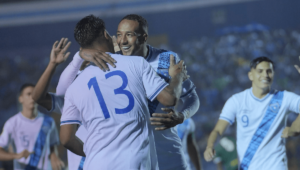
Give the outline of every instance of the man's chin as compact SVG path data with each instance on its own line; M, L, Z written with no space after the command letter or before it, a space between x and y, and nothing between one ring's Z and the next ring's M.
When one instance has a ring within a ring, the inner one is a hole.
M123 56L124 55L129 56L133 53L130 51L122 51Z

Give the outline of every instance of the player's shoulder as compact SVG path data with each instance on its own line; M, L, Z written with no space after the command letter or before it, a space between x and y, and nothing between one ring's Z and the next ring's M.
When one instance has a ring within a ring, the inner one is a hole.
M235 100L239 101L246 97L250 92L251 94L251 88L247 89L246 89L240 92L234 94L227 100L231 99L229 100Z
M18 113L10 117L5 123L5 124L14 125L17 120L18 122L18 118L19 120L21 115L22 117L21 112L18 112Z
M161 59L165 59L163 58L169 59L169 58L171 54L175 57L176 61L180 59L177 53L170 50L167 50L153 47L149 45L148 44L149 53L151 56L151 58L155 57L159 57Z

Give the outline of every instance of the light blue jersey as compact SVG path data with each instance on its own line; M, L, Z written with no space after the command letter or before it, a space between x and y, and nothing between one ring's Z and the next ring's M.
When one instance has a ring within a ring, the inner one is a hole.
M157 152L157 156L160 169L164 170L173 169L171 170L180 169L187 169L187 164L183 156L183 152L182 148L181 139L178 137L176 127L175 127L162 131L154 131L155 143ZM160 49L155 48L148 45L149 53L146 59L158 74L159 76L163 78L168 82L170 78L168 71L170 64L170 54L174 55L177 64L180 60L177 54L171 51ZM184 102L184 98L190 94L195 91L195 87L193 83L188 79L184 82L183 82L181 98L182 100L178 102L181 104ZM164 112L160 109L165 107L156 100L152 102L149 102L149 110L151 115L154 113L160 113ZM186 118L194 114L194 113L185 112L187 113L183 113ZM153 125L152 128L156 128Z
M220 119L227 121L231 124L237 121L237 149L239 162L242 163L240 169L256 170L258 169L287 170L287 162L285 145L285 141L281 136L282 132L285 127L285 116L290 112L294 112L299 113L300 96L288 91L276 91L274 90L261 99L255 97L252 91L252 87L242 92L236 94L229 98L224 107L220 116Z

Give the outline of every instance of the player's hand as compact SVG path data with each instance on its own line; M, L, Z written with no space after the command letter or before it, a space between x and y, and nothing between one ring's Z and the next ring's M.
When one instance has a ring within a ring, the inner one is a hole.
M26 150L24 150L21 152L17 154L16 155L15 159L19 159L24 157L26 160L28 156L34 152L29 152L29 151L25 149Z
M294 66L300 75L300 67L298 65L294 65ZM300 57L299 55L299 59L300 61Z
M117 42L117 40L115 36L113 36L112 39L115 53L120 53L121 51L119 46Z
M157 126L159 126L154 129L158 131L159 131L168 129L182 123L184 120L184 116L182 113L178 112L173 109L169 108L162 108L163 112L164 111L168 113L153 113L151 119L150 117L151 125Z
M282 133L281 137L284 138L288 138L289 136L289 128L291 127L285 127Z
M187 79L189 76L188 77L186 67L185 65L183 60L182 60L177 64L175 64L175 58L171 53L170 57L170 61L169 74L171 77L174 77L178 75L182 77L183 80Z
M55 153L51 153L50 158L51 163L52 167L53 170L60 170L65 167L65 165L63 161L61 161L61 160Z
M113 67L115 68L116 67L114 63L116 63L116 60L115 60L108 54L104 52L98 50L92 49L88 49L82 48L79 53L81 57L82 58L87 61L93 62L95 64L102 70L105 72L106 70L109 71L109 67L108 67L107 63Z
M204 159L208 162L212 161L215 155L215 152L213 148L207 147L204 153Z
M68 38L62 38L59 42L57 41L54 43L51 51L50 58L50 62L56 65L57 65L63 62L69 57L70 53L71 52L66 52L70 46L72 42L68 41Z

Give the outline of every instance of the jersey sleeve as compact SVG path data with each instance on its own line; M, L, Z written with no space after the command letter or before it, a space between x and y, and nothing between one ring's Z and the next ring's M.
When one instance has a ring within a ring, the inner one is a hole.
M65 94L67 89L71 84L74 80L84 60L80 57L79 52L77 52L74 56L72 61L69 64L64 70L60 77L56 90L56 94L59 95L63 95Z
M3 148L7 148L9 144L9 143L11 140L13 128L13 123L12 125L10 121L9 123L9 119L5 124L3 128L3 130L0 136L0 147Z
M146 92L147 98L151 101L153 101L160 92L167 86L168 86L168 83L164 82L166 81L160 77L154 70L147 61L143 59L142 62L142 78L144 87Z
M284 97L286 98L288 107L288 110L292 112L297 113L299 114L300 110L300 96L294 93L286 91L284 91Z
M238 103L235 98L235 96L233 96L229 98L225 104L220 115L219 119L227 121L231 126L235 121L235 120L237 112L238 107Z
M69 92L71 91L67 91L65 98L65 104L63 109L63 113L61 117L61 122L60 124L61 126L67 124L77 124L81 125L81 122L80 113L76 106L74 104L71 97L72 97Z
M57 113L62 114L62 110L64 105L64 97L63 95L59 96L53 93L49 93L51 97L52 103L52 107L50 111L48 112L53 112Z
M50 134L50 146L59 145L60 142L59 139L58 133L54 119L52 122L52 126Z

